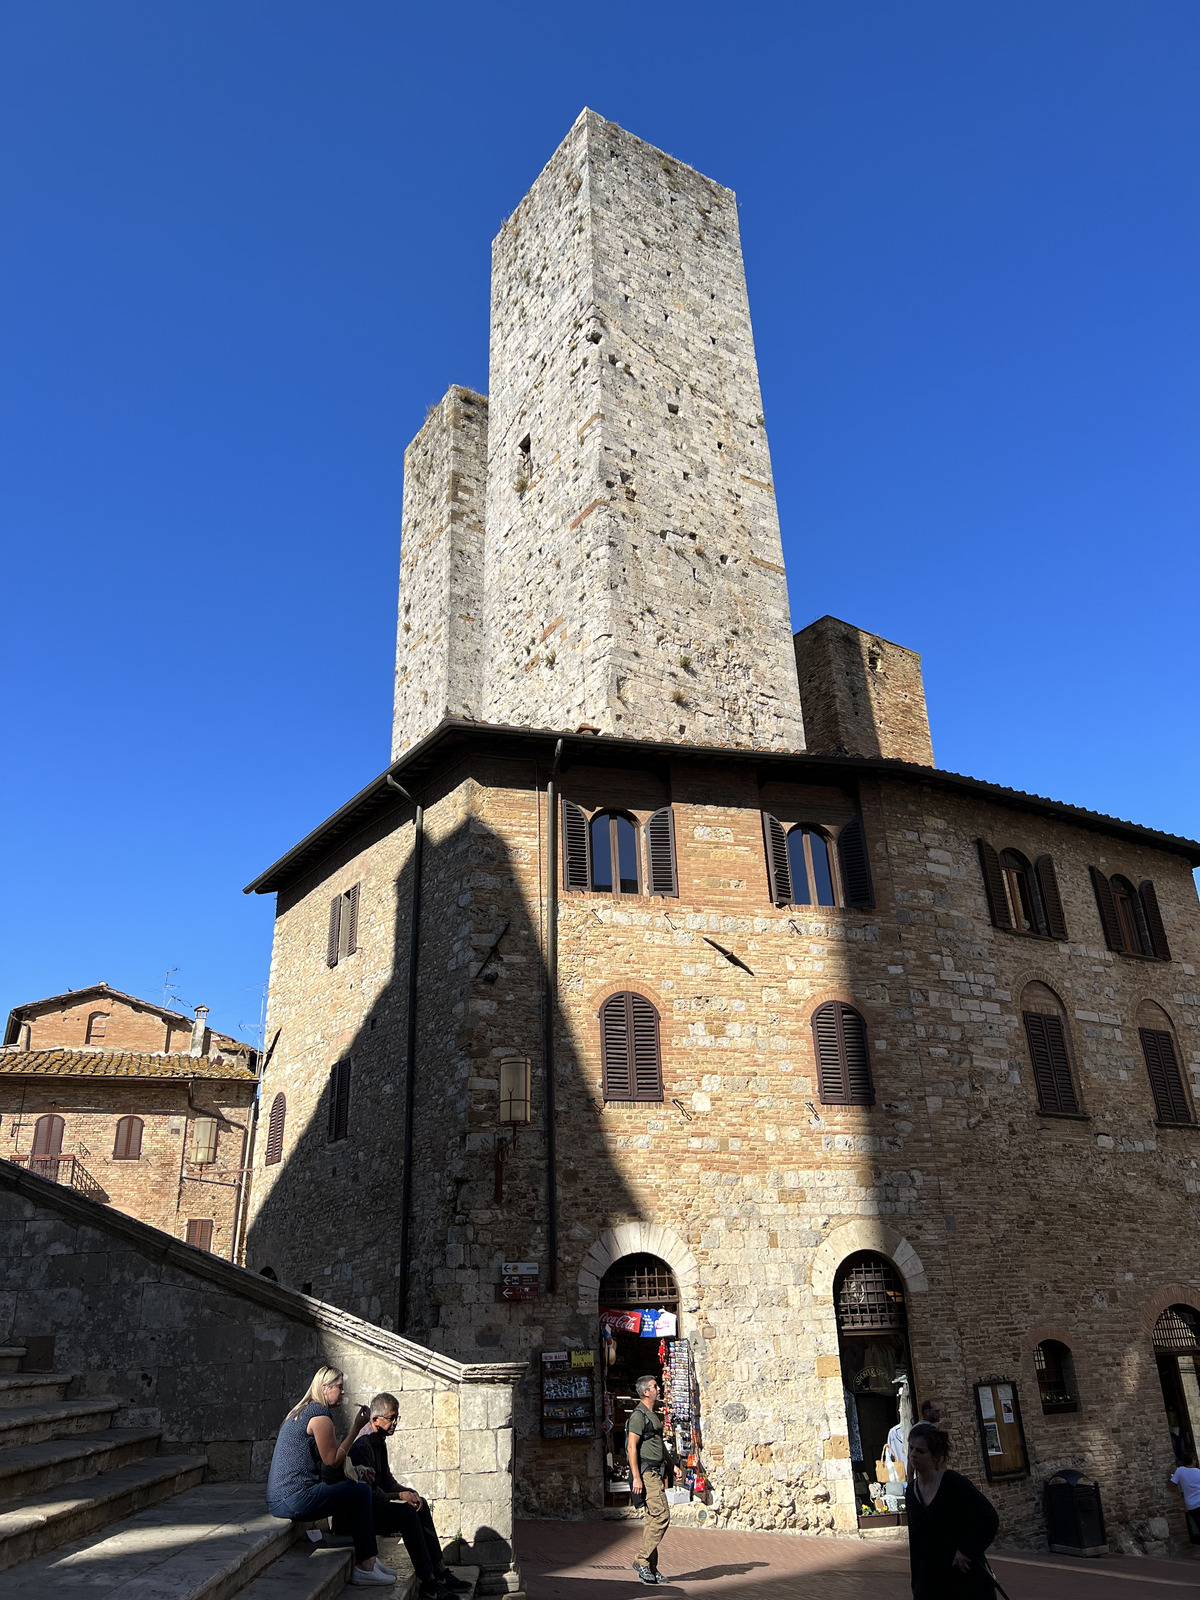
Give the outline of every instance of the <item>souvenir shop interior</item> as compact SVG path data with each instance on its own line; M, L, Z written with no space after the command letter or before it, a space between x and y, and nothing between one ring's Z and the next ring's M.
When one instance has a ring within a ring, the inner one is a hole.
M905 1298L901 1281L889 1262L878 1256L861 1253L846 1260L834 1284L842 1378L859 1523L879 1526L881 1517L895 1523L903 1519L907 1433L914 1419Z

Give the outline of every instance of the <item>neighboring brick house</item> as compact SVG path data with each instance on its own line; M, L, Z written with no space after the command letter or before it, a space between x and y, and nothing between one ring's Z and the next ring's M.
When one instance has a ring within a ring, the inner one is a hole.
M0 1156L69 1186L178 1237L236 1260L245 1198L245 1172L257 1082L257 1053L242 1042L207 1029L207 1007L198 1007L194 1019L99 984L15 1008L10 1015L0 1058Z
M516 1499L528 1513L578 1516L629 1503L613 1464L633 1374L661 1364L673 1375L676 1425L690 1422L712 1493L684 1514L734 1526L854 1530L906 1392L938 1398L955 1440L955 1464L989 1488L1009 1542L1043 1540L1041 1483L1068 1466L1098 1478L1115 1542L1154 1552L1187 1533L1166 1481L1175 1458L1200 1445L1200 1126L1199 843L935 768L917 654L828 616L791 636L731 195L586 112L503 231L494 254L491 402L452 390L408 453L393 766L249 886L277 896L262 1130L255 1147L247 1265L459 1357L530 1357L517 1408ZM435 1463L469 1501L471 1465L448 1444ZM636 1308L668 1312L651 1338L630 1326Z

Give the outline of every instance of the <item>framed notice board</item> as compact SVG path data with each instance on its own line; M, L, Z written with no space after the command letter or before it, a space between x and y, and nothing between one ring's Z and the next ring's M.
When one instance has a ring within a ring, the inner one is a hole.
M542 1402L541 1434L545 1439L590 1439L595 1437L595 1364L593 1351L544 1351L541 1356Z
M1017 1478L1029 1474L1028 1459L1016 1385L1003 1378L993 1378L977 1382L974 1387L977 1419L985 1470L989 1481Z

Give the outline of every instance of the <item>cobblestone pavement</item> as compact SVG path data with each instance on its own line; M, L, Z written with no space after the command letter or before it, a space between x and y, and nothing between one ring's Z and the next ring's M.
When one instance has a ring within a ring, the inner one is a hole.
M906 1544L899 1540L865 1540L674 1528L660 1549L660 1566L672 1581L658 1589L664 1600L841 1600L911 1600ZM631 1570L641 1530L629 1522L524 1521L517 1525L516 1549L528 1600L629 1600L648 1592ZM1087 1561L1034 1552L994 1553L993 1566L1011 1600L1173 1600L1200 1600L1200 1559L1142 1560L1117 1556Z

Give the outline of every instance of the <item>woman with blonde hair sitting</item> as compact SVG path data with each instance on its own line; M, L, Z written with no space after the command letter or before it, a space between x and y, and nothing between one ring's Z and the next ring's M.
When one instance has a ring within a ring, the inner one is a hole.
M395 1574L378 1561L372 1509L372 1492L368 1483L342 1478L329 1482L323 1481L322 1469L341 1469L352 1445L369 1418L370 1406L359 1407L344 1439L338 1443L330 1410L341 1402L344 1392L344 1376L338 1369L323 1366L315 1375L306 1394L285 1418L276 1440L267 1487L267 1508L272 1515L287 1520L315 1520L335 1513L345 1518L354 1541L355 1562L350 1581L356 1584L394 1584Z

